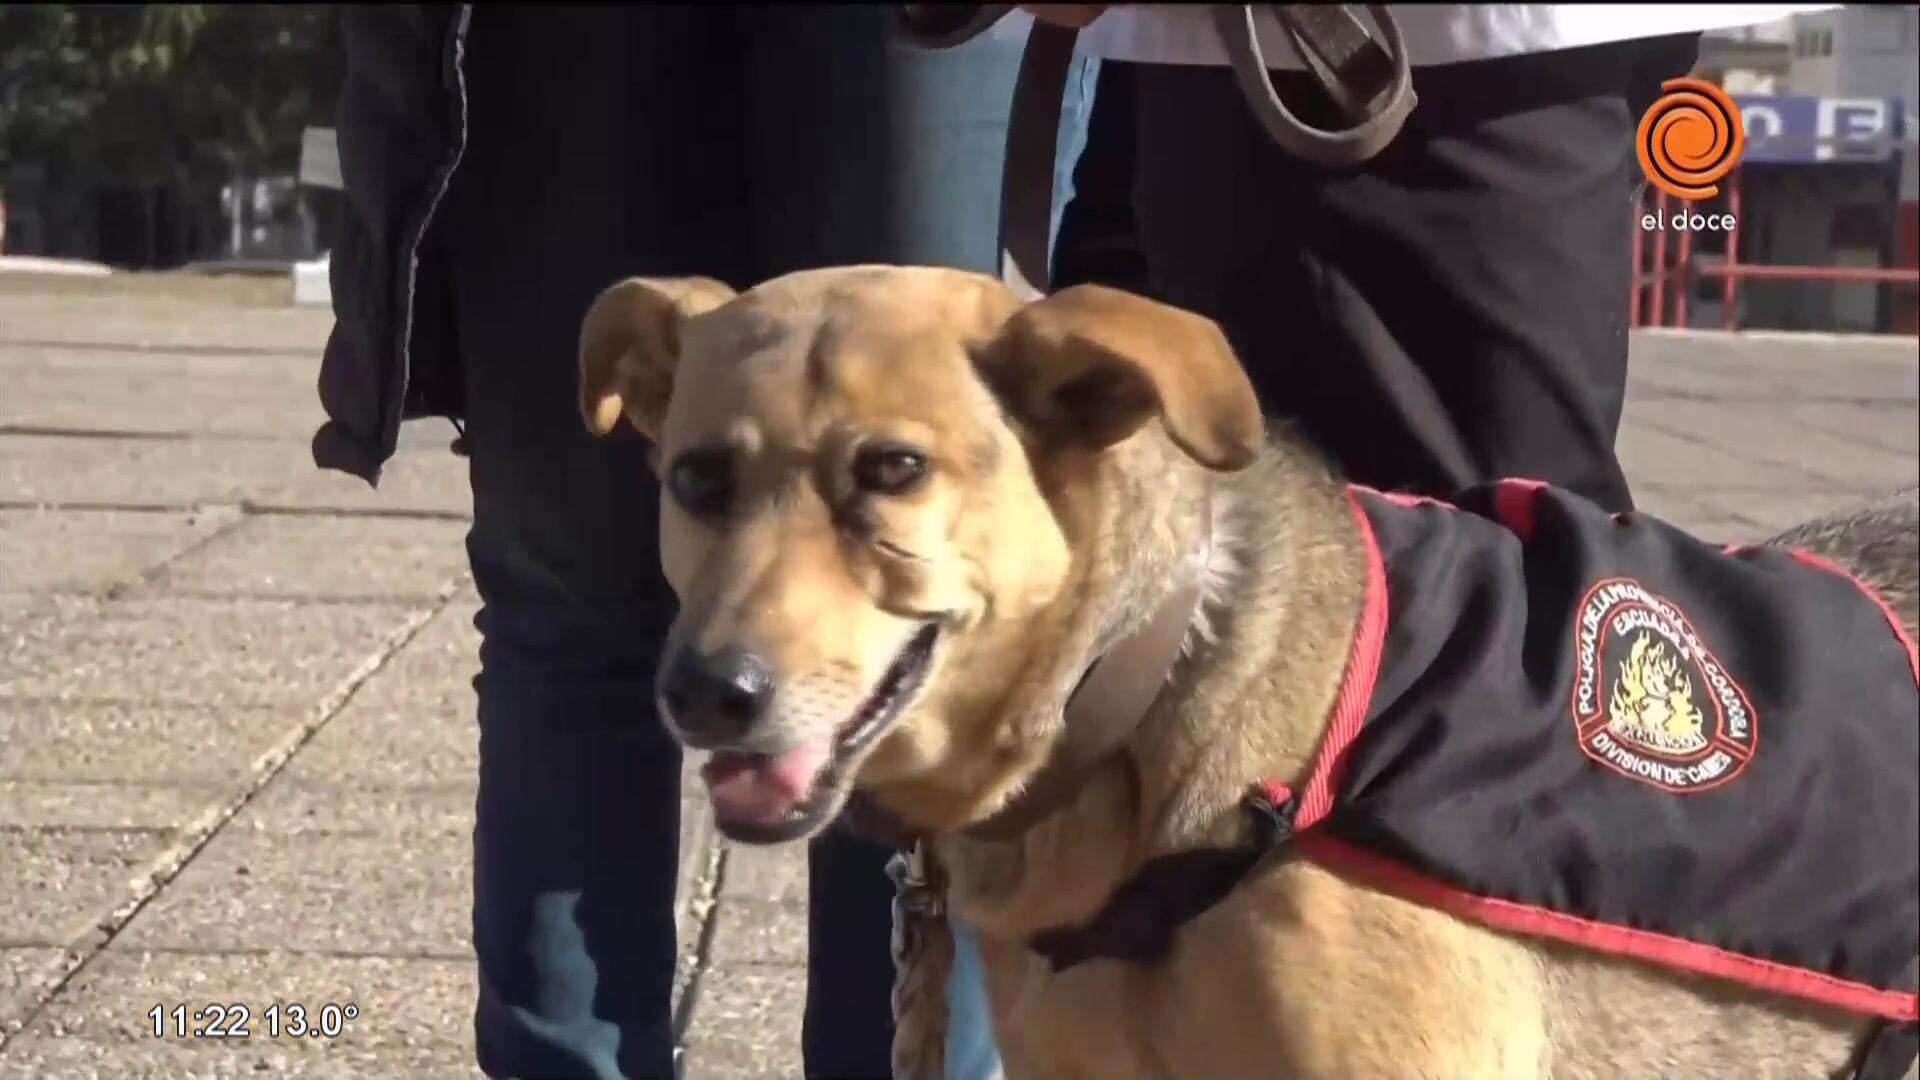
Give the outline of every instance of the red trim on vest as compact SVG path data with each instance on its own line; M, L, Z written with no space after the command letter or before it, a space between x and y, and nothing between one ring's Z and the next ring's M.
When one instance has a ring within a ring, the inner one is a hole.
M1854 584L1875 604L1904 648L1917 684L1920 684L1920 651L1899 617L1881 594L1847 569L1817 554L1802 549L1794 548L1787 551L1793 558L1807 565L1842 577Z
M1539 494L1550 489L1549 483L1531 478L1509 477L1494 482L1493 513L1497 522L1524 540L1531 537L1534 526L1534 505ZM1350 490L1366 491L1404 508L1431 506L1457 511L1459 507L1451 502L1434 496L1405 492L1385 492L1363 485L1350 485Z
M1349 486L1349 491L1360 491L1375 495L1403 508L1412 509L1424 506L1434 506L1449 510L1457 510L1458 506L1448 501L1432 496L1403 492L1388 492L1357 484ZM1372 535L1370 524L1367 529L1368 536Z
M1389 619L1387 581L1383 557L1373 527L1353 488L1349 488L1348 500L1363 542L1367 563L1363 606L1334 708L1309 775L1302 788L1292 824L1296 831L1309 828L1330 812L1346 751L1364 723L1379 673ZM1269 783L1265 790L1277 806L1284 802L1288 787Z
M1471 894L1422 875L1364 849L1324 835L1297 835L1293 841L1313 863L1362 879L1385 892L1455 916L1519 934L1535 936L1721 978L1851 1011L1908 1023L1920 1018L1920 995L1886 990L1793 966L1764 961L1684 939L1592 921L1533 906Z
M1508 478L1497 481L1494 486L1492 509L1497 521L1524 541L1531 539L1534 529L1534 513L1536 497L1549 486L1542 481L1520 478Z

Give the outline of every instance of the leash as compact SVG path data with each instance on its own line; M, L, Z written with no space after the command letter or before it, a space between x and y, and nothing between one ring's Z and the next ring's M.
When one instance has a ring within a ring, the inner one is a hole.
M1343 130L1322 130L1300 120L1288 109L1273 86L1257 37L1253 5L1217 5L1213 11L1214 21L1239 86L1257 120L1275 142L1294 156L1331 168L1360 164L1381 152L1401 130L1417 101L1411 86L1411 71L1399 26L1386 5L1366 4L1385 41L1375 42L1353 10L1354 5L1293 5L1272 5L1273 14L1311 74L1354 127Z
M1024 300L1036 299L1048 292L1051 279L1050 253L1059 122L1079 31L1035 20L1028 38L1017 75L1008 120L1002 173L999 222L1002 280Z
M891 908L890 956L896 972L889 999L896 1026L890 1051L892 1080L944 1080L949 1012L946 989L953 969L955 944L945 916L945 880L926 845L917 843L890 859L886 870L896 892Z

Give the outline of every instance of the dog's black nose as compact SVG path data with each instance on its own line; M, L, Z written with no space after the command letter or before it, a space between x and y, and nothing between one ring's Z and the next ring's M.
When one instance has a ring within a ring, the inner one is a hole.
M743 737L765 714L773 698L773 678L767 665L751 652L732 646L706 655L687 645L674 650L660 676L659 696L670 722L690 745L700 749L723 747Z

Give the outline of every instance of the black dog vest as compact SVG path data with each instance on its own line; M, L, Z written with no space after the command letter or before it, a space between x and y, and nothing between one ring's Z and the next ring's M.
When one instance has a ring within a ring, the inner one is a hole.
M1913 643L1885 603L1844 571L1807 554L1772 548L1719 549L1642 514L1611 515L1581 498L1536 484L1508 482L1467 491L1455 506L1355 489L1353 497L1372 560L1372 582L1337 711L1293 813L1294 841L1304 855L1406 898L1499 928L1671 966L1901 1023L1917 1018L1913 963L1920 949L1920 674Z

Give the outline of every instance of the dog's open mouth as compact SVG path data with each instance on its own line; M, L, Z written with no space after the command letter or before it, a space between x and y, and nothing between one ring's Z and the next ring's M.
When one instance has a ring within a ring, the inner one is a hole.
M702 769L718 827L728 838L747 843L779 843L809 835L838 810L850 778L848 766L888 731L923 684L939 633L938 623L929 623L913 636L891 664L866 700L841 724L830 739L798 746L775 755L721 750L712 754Z

